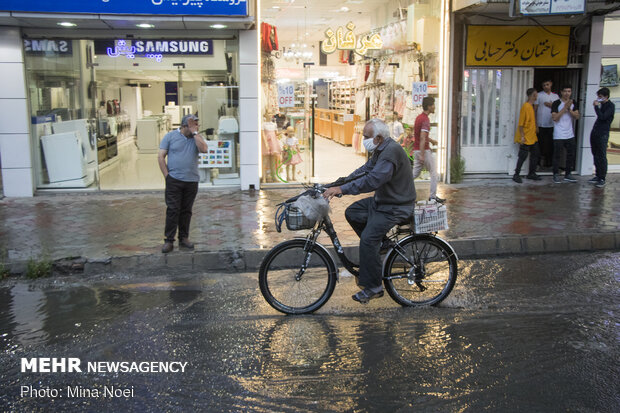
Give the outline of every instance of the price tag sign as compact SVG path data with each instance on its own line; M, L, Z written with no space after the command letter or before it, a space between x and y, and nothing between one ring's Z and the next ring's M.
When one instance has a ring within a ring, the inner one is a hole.
M294 86L291 84L284 84L282 85L278 85L278 107L294 107Z
M412 101L414 106L421 105L424 97L428 96L428 82L413 82L412 87Z

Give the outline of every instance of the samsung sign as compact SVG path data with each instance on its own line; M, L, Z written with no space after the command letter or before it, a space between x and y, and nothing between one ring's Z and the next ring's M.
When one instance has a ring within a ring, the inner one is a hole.
M24 49L27 54L47 54L72 55L72 44L71 40L61 39L24 39Z
M95 41L95 53L99 55L107 55L111 57L116 57L123 56L132 59L136 57L156 57L153 55L213 55L213 40L209 39L195 40L190 40L185 39L181 40L115 40Z
M120 14L183 15L226 16L248 16L247 0L120 0L59 0L55 1L45 0L1 0L0 5L0 10L11 11L42 12L75 13Z

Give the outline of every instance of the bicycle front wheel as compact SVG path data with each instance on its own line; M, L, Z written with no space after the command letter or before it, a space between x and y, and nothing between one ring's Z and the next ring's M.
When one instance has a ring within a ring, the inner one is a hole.
M259 272L259 283L262 295L271 306L281 312L288 314L303 314L315 311L325 304L331 296L334 290L337 277L336 265L327 251L319 244L312 245L304 239L296 239L283 242L272 249L263 260Z
M458 272L456 255L446 242L431 235L417 234L403 239L392 249L385 262L384 271L384 284L387 291L395 301L404 306L414 306L437 305L449 295L455 284Z

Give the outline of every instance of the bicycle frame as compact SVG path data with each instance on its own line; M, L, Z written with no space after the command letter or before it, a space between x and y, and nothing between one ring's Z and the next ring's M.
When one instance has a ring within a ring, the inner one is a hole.
M351 261L346 255L343 247L339 240L330 217L326 215L312 230L310 234L306 237L306 241L312 245L317 244L318 237L323 230L330 238L332 244L341 263L345 269L355 276L359 276L359 265ZM397 237L402 234L414 235L412 229L402 230L399 225L396 231L388 237L393 243L393 247L397 253L413 267L418 269L421 264L412 262L410 260L403 252L400 248Z

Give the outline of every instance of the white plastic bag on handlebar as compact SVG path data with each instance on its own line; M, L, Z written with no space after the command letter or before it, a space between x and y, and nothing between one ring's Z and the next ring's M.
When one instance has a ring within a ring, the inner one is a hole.
M321 196L314 198L309 195L305 195L298 198L294 203L296 207L300 209L304 216L310 220L317 221L328 215L330 212L329 202Z

